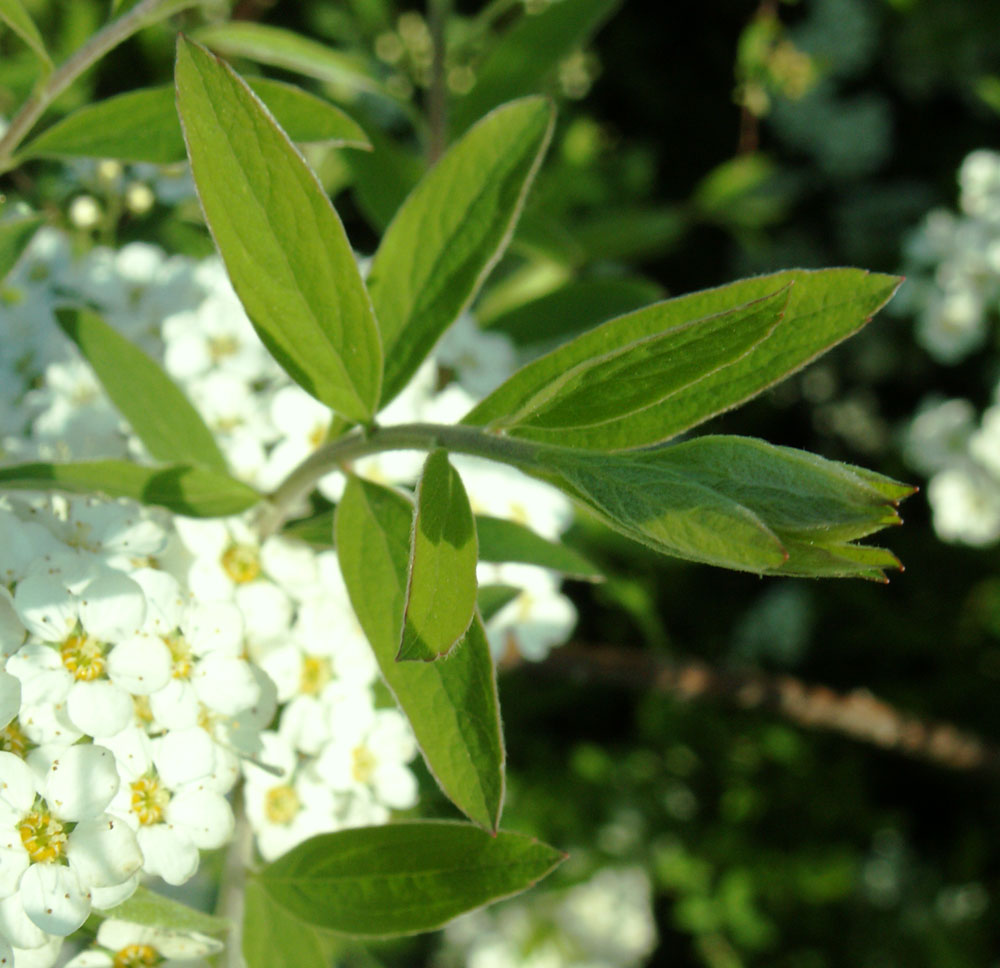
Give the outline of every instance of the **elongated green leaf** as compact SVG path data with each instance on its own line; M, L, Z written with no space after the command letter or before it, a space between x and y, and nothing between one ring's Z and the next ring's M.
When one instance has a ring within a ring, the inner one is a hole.
M790 270L672 299L611 321L525 366L463 418L463 423L485 425L500 422L519 409L530 396L578 365L670 327L734 310L792 283L783 317L769 336L747 352L644 411L562 438L558 442L599 450L625 450L661 442L751 398L797 370L840 341L860 329L891 296L899 284L899 278L855 269L812 270ZM512 436L536 436L532 428L512 428Z
M483 114L502 103L538 90L543 82L556 71L561 61L583 43L612 12L619 0L571 0L547 5L540 13L524 15L500 40L476 69L476 84L455 105L453 123L455 130L461 132Z
M477 600L480 613L483 622L488 623L493 616L522 593L523 589L515 586L501 584L479 585Z
M542 537L523 525L504 519L481 515L476 518L480 560L491 562L514 562L530 564L553 569L574 578L591 581L600 581L603 577L599 569L582 554L566 546Z
M560 864L566 855L526 835L505 831L494 834L464 823L422 821L340 831L311 838L268 866L258 880L283 907L303 921L354 936L381 937L434 930L456 916L531 887Z
M409 719L428 765L445 794L472 820L494 831L499 823L504 787L504 753L494 668L481 622L474 619L465 637L448 658L430 663L396 663L408 569L413 506L405 496L367 481L351 477L337 509L335 528L336 545L345 583L355 611L378 660L382 674Z
M297 919L274 900L257 878L250 878L245 888L245 907L242 937L242 952L248 968L328 968L329 963L324 953L316 928Z
M58 122L25 146L19 153L18 158L45 157L67 158L76 157L114 158L122 161L168 164L186 159L184 141L177 113L174 86L165 85L125 93L81 108ZM248 78L247 83L268 108L290 139L298 143L324 143L361 148L371 147L361 127L339 108L322 99L289 84L265 78Z
M14 267L18 260L30 243L36 232L44 220L44 216L32 214L0 221L0 282L2 282Z
M359 56L342 52L287 29L248 21L228 21L202 27L192 35L197 41L228 57L242 57L259 63L277 67L326 82L340 85L354 92L367 92L385 95L386 91L376 77L372 65Z
M0 19L8 25L32 50L47 67L52 68L52 62L38 29L27 10L20 0L0 0Z
M619 455L593 455L568 449L547 451L541 460L554 474L548 479L585 503L613 528L662 553L739 570L770 574L859 577L885 581L882 568L900 566L890 552L849 543L899 521L895 505L913 490L905 485L810 454L748 438L710 436L666 448Z
M145 467L125 461L99 460L64 464L46 463L26 463L0 467L0 489L63 490L75 493L95 493L115 497L127 497L151 505L159 505L175 512L194 517L211 517L232 515L247 510L261 500L261 495L247 485L221 473L203 468L179 464L163 467Z
M76 344L92 367L111 399L154 458L165 462L192 463L227 474L229 468L212 434L198 412L183 393L154 361L95 314L87 310L62 309L55 312L61 328Z
M229 921L200 911L140 886L130 898L114 908L103 913L107 916L146 926L182 932L195 932L208 935L222 935L232 927Z
M365 421L373 417L380 394L382 351L374 314L341 221L308 165L247 86L223 62L183 37L178 42L176 75L178 105L193 173L206 218L235 289L263 342L292 378L316 398L350 419Z
M449 462L447 451L440 449L429 454L417 485L409 564L400 643L396 661L416 660L432 661L449 653L464 637L475 615L476 603L478 546L473 515L461 477Z
M382 397L383 405L399 392L434 346L440 336L470 302L505 249L521 211L525 197L551 135L554 111L547 100L533 96L504 106L484 118L442 157L404 202L382 240L373 260L368 282L386 353L386 371Z
M484 319L478 304L476 315L485 329L507 333L516 343L524 345L555 342L585 331L609 319L641 308L664 297L662 289L654 283L640 277L628 276L575 280L553 291L503 312L491 319Z
M334 518L334 509L330 509L309 517L286 523L282 529L282 534L291 537L296 538L318 548L332 548L334 544L333 534Z
M768 337L781 319L789 294L787 286L766 297L725 313L671 327L661 332L637 340L580 363L534 391L512 414L494 423L497 428L514 431L516 435L571 446L587 447L593 433L604 439L609 424L616 427L620 436L630 434L632 423L639 423L638 435L644 433L646 412L673 398L706 377L742 357ZM655 316L663 303L645 311Z

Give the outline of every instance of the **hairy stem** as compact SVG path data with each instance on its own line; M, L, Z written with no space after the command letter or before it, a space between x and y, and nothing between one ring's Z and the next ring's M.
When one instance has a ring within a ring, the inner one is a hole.
M427 108L429 127L427 156L429 163L433 164L444 152L447 145L447 123L448 92L446 80L446 27L451 8L451 0L428 0L428 18L433 52L432 56L431 77L427 100Z
M242 931L245 909L244 898L247 872L252 856L252 832L246 815L241 787L237 787L234 797L233 807L235 818L235 829L225 859L216 907L216 914L232 923L222 957L224 968L245 968L246 963L242 951Z
M272 494L257 523L258 531L262 539L278 530L301 499L310 492L319 479L361 457L392 450L430 451L441 447L453 452L496 460L504 463L529 467L537 463L538 455L544 448L526 441L515 440L487 433L476 427L414 423L387 427L362 428L322 446L290 473Z
M41 116L57 97L102 57L148 23L157 15L163 15L163 8L172 13L197 4L200 0L142 0L137 5L90 37L69 59L46 78L24 103L12 119L6 132L0 140L0 174L14 167L13 154Z

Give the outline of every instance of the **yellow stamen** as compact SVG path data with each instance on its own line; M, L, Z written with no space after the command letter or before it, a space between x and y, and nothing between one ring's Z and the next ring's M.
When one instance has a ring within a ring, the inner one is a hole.
M22 758L26 751L28 741L16 718L0 731L0 750L12 753Z
M218 362L227 357L236 353L240 345L237 339L233 335L213 336L208 341L208 347L211 357L214 362Z
M25 816L18 826L21 841L33 863L50 863L60 860L64 855L67 836L62 825L51 817L47 810L35 810Z
M249 545L232 544L223 554L221 560L222 567L232 580L238 584L248 583L258 577L261 571L259 557L257 549Z
M318 695L332 678L332 667L329 659L321 656L306 656L302 666L299 689L301 693L308 695Z
M375 757L369 749L363 745L355 748L352 755L353 764L352 767L352 775L355 780L360 783L368 783L372 778L377 762Z
M265 813L269 821L276 824L288 824L295 818L300 808L300 803L297 793L291 785L283 785L269 789L265 797Z
M137 944L131 944L119 950L116 954L113 961L113 968L141 968L141 966L150 966L158 964L161 959L157 951L151 945Z
M101 677L105 670L105 664L102 644L85 634L72 634L61 644L61 653L63 665L79 681L91 681Z
M174 679L188 679L193 669L193 664L190 646L184 637L177 633L161 637L170 651L173 660L172 675Z
M146 775L132 783L131 810L138 818L141 825L152 825L162 821L165 809L171 798L168 790L164 788L156 777Z

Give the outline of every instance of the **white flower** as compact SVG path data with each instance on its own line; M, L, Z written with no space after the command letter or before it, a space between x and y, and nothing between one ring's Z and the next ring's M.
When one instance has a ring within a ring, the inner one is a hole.
M4 778L0 802L0 895L8 900L16 894L27 918L42 932L65 937L80 927L91 911L91 887L111 887L128 879L142 865L142 854L128 825L102 812L117 788L118 778L106 770L112 754L98 747L79 746L64 750L51 760L41 786L42 798L36 798L35 779L27 763L12 754L0 752L0 773ZM7 931L5 935L17 944L20 938ZM24 947L36 947L36 939L30 939ZM65 824L76 823L70 832Z
M224 945L219 940L197 932L174 931L157 927L142 925L114 918L106 918L99 926L96 939L97 950L92 949L79 954L68 962L65 968L123 968L127 966L156 965L166 967L183 964L187 968L207 964L203 959L222 950Z
M1000 492L995 481L976 469L957 466L940 472L931 479L928 486L928 499L933 512L933 525L939 537L944 541L959 542L975 546L987 546L1000 539Z

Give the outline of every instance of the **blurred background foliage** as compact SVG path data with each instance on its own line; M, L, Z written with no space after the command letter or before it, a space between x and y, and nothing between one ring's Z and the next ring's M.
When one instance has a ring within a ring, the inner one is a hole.
M786 266L858 265L890 273L903 267L905 242L932 208L956 205L956 169L973 149L997 145L1000 132L1000 38L995 0L818 0L665 4L641 0L432 0L430 10L388 0L241 0L185 14L126 43L58 101L53 119L89 100L168 80L177 26L209 40L241 69L291 79L341 104L365 126L376 153L319 150L310 155L360 251L368 251L447 130L454 134L497 103L530 91L548 90L560 103L556 137L514 243L474 310L481 326L510 334L526 358L594 323L655 299ZM926 500L920 494L905 506L906 525L887 539L907 567L890 585L766 580L660 559L581 520L570 539L606 568L607 582L568 586L582 616L571 646L581 661L511 667L501 680L511 770L506 822L572 851L556 892L605 867L648 872L658 938L618 957L565 952L555 960L536 957L545 929L520 932L521 960L470 956L469 966L642 964L718 968L981 968L1000 964L1000 784L994 767L956 770L795 723L733 695L688 700L623 667L610 681L584 671L588 649L638 650L666 661L698 659L720 674L738 677L750 669L824 684L839 693L862 687L915 717L952 722L991 743L1000 737L1000 563L995 549L946 545L935 536ZM997 375L997 339L954 366L938 364L913 338L913 312L884 313L860 336L738 412L717 418L708 430L756 435L923 483L903 461L901 441L918 403L931 391L986 406ZM80 245L143 239L189 255L209 250L184 178L137 170L112 175L91 164L32 162L18 172L10 188L76 234ZM58 56L65 56L106 18L109 0L25 0ZM460 946L442 954L433 936L342 956L351 965L464 964ZM8 31L0 35L0 115L28 93L35 67L31 54ZM335 53L299 68L252 32L257 25L302 34ZM76 225L69 213L82 190L100 202L97 224ZM134 183L151 183L156 197L144 208L123 202ZM556 910L551 891L527 896L540 924ZM428 781L427 811L449 812ZM433 53L441 34L449 55L437 74Z

